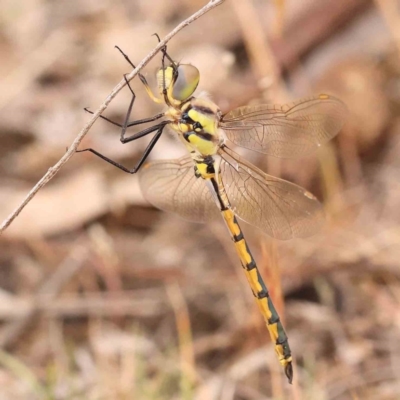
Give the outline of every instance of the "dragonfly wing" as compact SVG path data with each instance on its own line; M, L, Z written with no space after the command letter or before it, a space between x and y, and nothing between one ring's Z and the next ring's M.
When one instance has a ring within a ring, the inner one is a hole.
M190 156L186 156L179 159L173 160L164 160L156 161L146 164L141 170L139 174L139 180L142 192L147 201L156 207L165 211L172 212L188 220L195 222L203 222L218 218L219 212L210 192L203 179L195 177L194 170L194 164Z
M261 105L240 107L224 115L220 125L224 130L228 139L235 144L242 147L280 158L294 158L303 156L315 150L323 143L334 137L341 130L347 115L347 109L344 103L334 97L320 94L321 95L304 99L285 105Z
M234 212L241 219L259 228L274 238L285 240L292 238L310 236L318 231L324 220L322 205L312 194L303 188L287 181L269 175L244 160L231 150L225 148L220 153L222 158L219 170L223 188Z

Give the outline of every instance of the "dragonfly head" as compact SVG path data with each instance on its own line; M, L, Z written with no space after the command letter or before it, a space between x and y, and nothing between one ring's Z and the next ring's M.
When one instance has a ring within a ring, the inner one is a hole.
M173 101L174 100L180 103L188 99L194 92L198 85L200 77L199 71L195 66L188 64L179 64L177 65L170 65L164 69L160 69L157 74L157 80L160 93L161 95L163 93L164 85L164 78L165 80L165 87L167 91L168 98Z

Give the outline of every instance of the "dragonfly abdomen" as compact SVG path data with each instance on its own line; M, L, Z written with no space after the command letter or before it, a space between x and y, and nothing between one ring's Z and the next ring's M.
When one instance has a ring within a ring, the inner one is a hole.
M239 257L254 296L265 321L271 338L275 346L275 350L280 362L284 369L290 383L293 377L291 352L287 336L284 329L277 312L270 297L269 292L258 269L256 262L252 255L233 211L228 207L220 211L230 233L235 246L236 251Z

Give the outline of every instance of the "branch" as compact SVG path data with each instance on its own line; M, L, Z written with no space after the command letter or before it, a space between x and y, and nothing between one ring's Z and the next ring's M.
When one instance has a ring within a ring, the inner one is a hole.
M3 222L0 226L0 236L42 187L46 185L57 173L66 162L72 157L80 143L98 118L106 109L111 102L126 84L124 78L115 87L85 126L80 132L72 144L62 158L52 167L48 171L32 189L21 203ZM128 81L132 80L148 63L160 50L164 46L180 31L206 13L224 2L226 0L210 0L205 6L178 25L168 34L164 38L138 65L133 71L126 76Z

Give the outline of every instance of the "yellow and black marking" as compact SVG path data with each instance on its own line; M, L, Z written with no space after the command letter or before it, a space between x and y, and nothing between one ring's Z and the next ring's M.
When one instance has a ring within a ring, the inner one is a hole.
M251 253L235 215L231 208L227 197L216 179L214 158L210 156L205 158L200 162L196 163L195 170L196 176L210 181L212 186L218 207L230 233L240 260L253 294L266 323L271 339L275 347L275 351L289 381L291 384L293 378L292 357L288 339L278 314L269 295L269 292L258 269L256 262Z
M221 212L230 233L243 268L258 306L265 320L271 339L275 345L275 351L289 381L291 384L293 377L292 362L292 358L287 336L281 323L277 312L269 295L268 290L262 278L255 261L250 251L242 231L232 210L224 206Z

